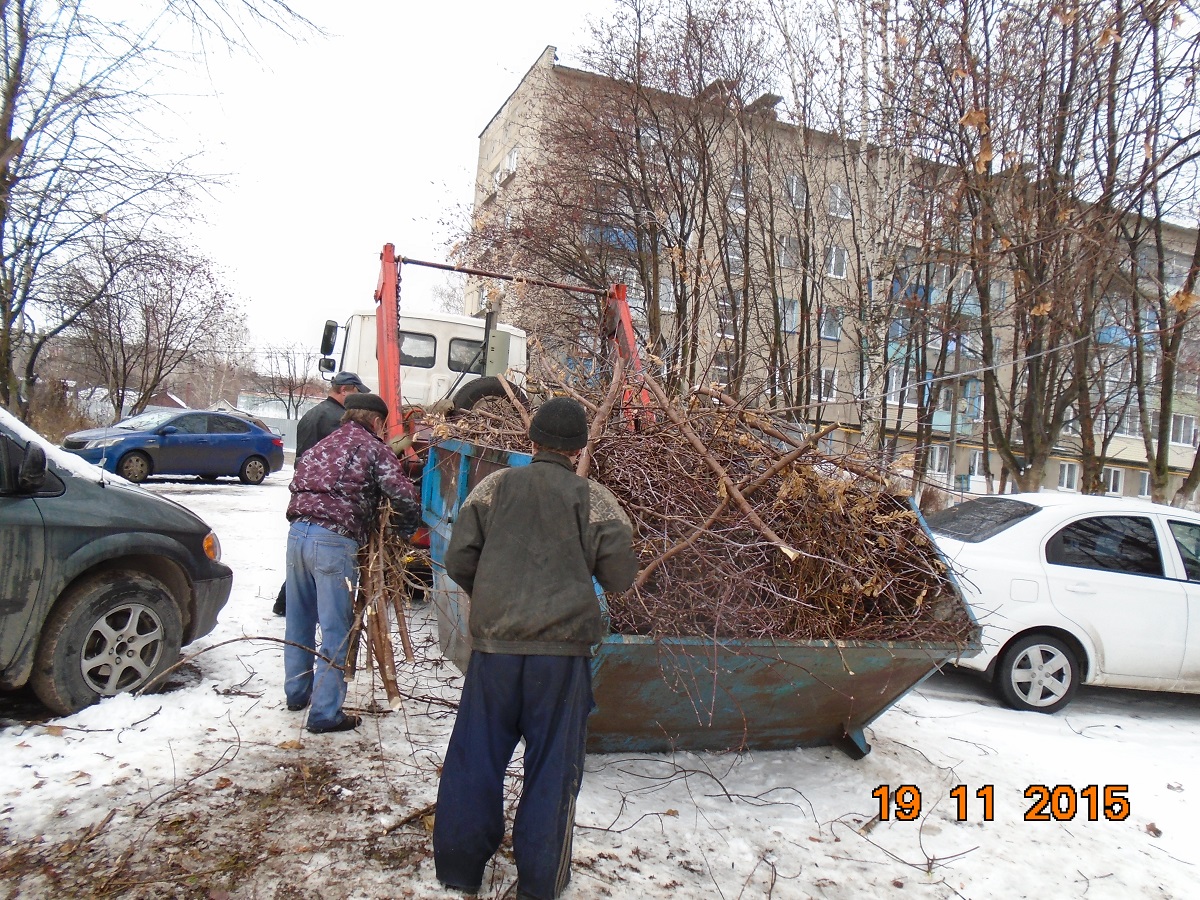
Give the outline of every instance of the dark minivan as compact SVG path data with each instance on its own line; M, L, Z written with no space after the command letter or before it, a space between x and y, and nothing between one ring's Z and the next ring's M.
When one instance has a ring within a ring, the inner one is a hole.
M207 524L183 506L106 475L99 469L56 449L0 408L0 689L13 689L28 683L46 707L62 715L76 711L103 697L144 687L178 660L180 647L212 631L232 589L232 571L220 561L220 543Z

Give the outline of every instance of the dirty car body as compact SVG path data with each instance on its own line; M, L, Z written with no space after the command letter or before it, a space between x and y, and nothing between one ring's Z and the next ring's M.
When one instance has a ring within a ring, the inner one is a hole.
M230 594L233 572L220 561L220 544L208 525L184 507L105 474L52 446L0 410L0 689L13 689L29 683L42 701L57 713L71 713L104 696L147 686L178 660L179 648L210 632Z

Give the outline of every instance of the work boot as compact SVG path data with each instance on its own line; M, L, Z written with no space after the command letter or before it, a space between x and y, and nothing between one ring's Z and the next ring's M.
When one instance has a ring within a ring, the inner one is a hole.
M274 615L282 617L286 615L286 599L285 594L286 586L281 586L278 594L273 606L273 611Z

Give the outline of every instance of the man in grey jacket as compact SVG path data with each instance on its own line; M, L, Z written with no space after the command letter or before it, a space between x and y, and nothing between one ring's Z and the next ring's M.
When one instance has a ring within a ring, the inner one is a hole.
M621 592L631 587L638 568L629 521L611 491L574 473L574 460L587 442L587 414L578 401L558 397L539 406L528 431L536 452L531 463L492 474L478 484L461 507L445 558L446 572L470 597L469 619L472 650L459 709L443 766L434 831L436 877L447 887L469 893L479 890L486 865L504 837L503 778L518 741L525 739L524 786L512 832L520 897L550 900L561 893L569 881L575 802L582 780L587 718L592 708L590 656L605 634L593 576L607 592Z

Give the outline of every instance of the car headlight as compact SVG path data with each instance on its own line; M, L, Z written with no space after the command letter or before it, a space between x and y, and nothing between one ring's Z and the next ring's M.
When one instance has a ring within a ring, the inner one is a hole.
M203 546L205 553L212 561L217 562L221 561L221 547L220 542L215 532L210 532L204 537Z
M85 443L84 448L88 450L104 448L112 446L120 442L124 437L119 435L92 440Z

